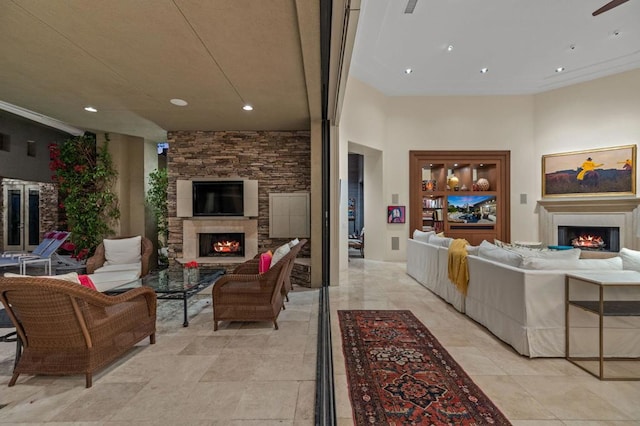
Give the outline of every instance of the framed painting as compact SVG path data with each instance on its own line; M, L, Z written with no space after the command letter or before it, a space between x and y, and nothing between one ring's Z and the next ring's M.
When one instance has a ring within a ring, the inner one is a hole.
M387 209L387 223L405 223L405 217L406 219L405 210L405 206L398 206L390 205Z
M574 197L591 196L627 196L636 194L636 145L623 146L588 150L546 155L542 155L542 197L549 197L570 196Z

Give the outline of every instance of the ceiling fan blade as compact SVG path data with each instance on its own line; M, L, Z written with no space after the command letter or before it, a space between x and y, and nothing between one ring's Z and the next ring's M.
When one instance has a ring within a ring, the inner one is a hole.
M592 13L592 16L596 16L607 11L620 5L630 0L613 0L603 6Z

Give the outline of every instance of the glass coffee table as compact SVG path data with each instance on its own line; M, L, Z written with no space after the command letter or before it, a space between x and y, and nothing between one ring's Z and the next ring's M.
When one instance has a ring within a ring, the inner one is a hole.
M203 290L211 286L225 273L225 269L216 269L199 272L199 276L196 281L190 282L186 280L182 269L172 270L167 270L153 272L139 279L108 290L105 294L118 294L123 293L131 289L144 286L152 288L156 294L158 299L167 300L183 300L183 305L184 319L183 326L187 328L189 324L188 320L187 305L188 299Z

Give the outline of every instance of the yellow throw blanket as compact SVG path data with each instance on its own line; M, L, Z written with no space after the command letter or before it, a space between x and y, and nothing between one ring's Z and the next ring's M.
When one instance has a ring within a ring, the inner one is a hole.
M448 275L449 279L457 288L462 294L466 296L468 286L469 276L467 261L467 252L466 247L469 243L464 239L456 239L451 242L448 251Z

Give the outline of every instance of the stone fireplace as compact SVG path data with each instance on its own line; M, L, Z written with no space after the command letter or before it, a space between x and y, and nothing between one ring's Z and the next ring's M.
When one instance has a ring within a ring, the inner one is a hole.
M258 252L258 227L256 219L193 218L183 221L183 257L184 261L196 260L200 264L219 263L222 257L225 263L240 263L255 257Z
M607 239L604 250L617 252L622 247L639 250L640 223L638 208L640 204L640 199L636 198L610 199L551 199L538 201L540 239L544 246L549 245L572 245L570 241L577 237L574 233L582 231L589 231L597 237Z

